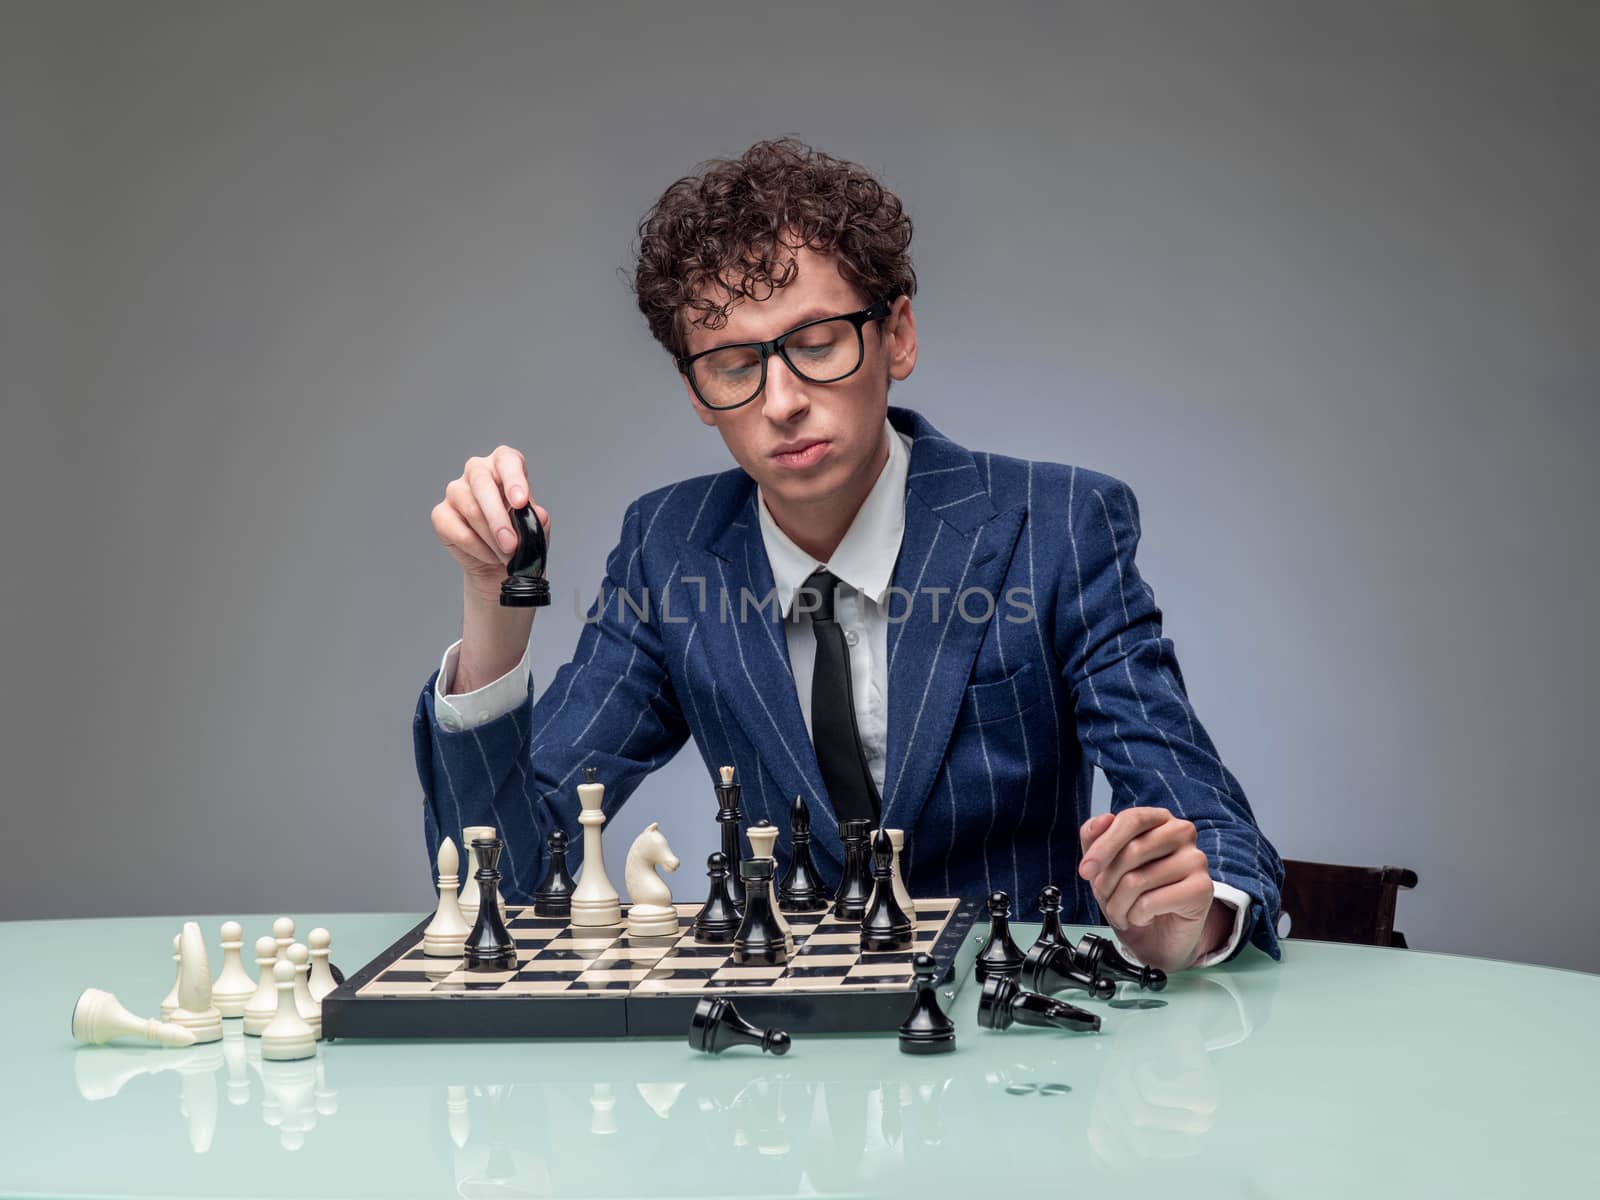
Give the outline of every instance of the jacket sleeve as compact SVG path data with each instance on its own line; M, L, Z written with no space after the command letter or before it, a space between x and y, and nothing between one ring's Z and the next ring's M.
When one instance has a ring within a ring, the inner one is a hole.
M1196 825L1198 847L1208 855L1211 876L1246 893L1252 902L1245 937L1275 959L1280 957L1276 934L1283 866L1276 851L1258 827L1240 783L1224 765L1189 701L1172 641L1162 635L1161 614L1150 586L1141 578L1134 561L1140 530L1136 497L1125 483L1104 475L1074 469L1069 491L1069 559L1065 568L1077 586L1064 588L1056 623L1058 652L1075 702L1079 739L1111 784L1113 812L1134 805L1159 805Z
M554 828L564 829L569 839L568 865L574 875L582 862L582 843L576 785L583 781L582 767L594 766L606 788L603 810L610 819L645 775L671 760L689 733L668 674L645 573L639 505L636 501L625 515L619 542L610 553L598 596L589 609L573 658L559 669L536 703L529 692L513 710L471 728L455 731L441 725L435 707L436 668L423 687L413 718L414 753L423 795L423 824L430 874L443 836L451 836L460 847L463 826L494 825L503 840L502 893L509 902L529 903L548 866L547 837Z

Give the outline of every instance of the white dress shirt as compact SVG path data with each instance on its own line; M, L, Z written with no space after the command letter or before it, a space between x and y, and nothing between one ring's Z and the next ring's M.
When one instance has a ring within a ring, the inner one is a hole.
M835 617L845 634L858 727L871 773L881 795L885 785L887 725L888 635L887 592L902 540L911 440L884 420L890 449L886 464L828 563L821 563L795 544L774 522L758 486L758 519L785 627L787 647L799 704L807 729L811 733L811 694L816 644L809 613L798 612L794 595L815 570L825 567L841 581L836 591ZM456 641L444 653L435 692L435 709L441 727L453 731L473 728L513 710L527 694L531 676L527 650L509 673L470 693L449 695L445 690L454 677L461 640ZM1202 967L1227 959L1243 935L1250 897L1239 889L1213 879L1214 897L1234 909L1233 931L1221 949L1195 963Z

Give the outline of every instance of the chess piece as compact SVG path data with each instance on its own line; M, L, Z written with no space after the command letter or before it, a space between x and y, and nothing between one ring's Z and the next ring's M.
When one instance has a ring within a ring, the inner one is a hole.
M719 997L709 997L699 1000L694 1011L688 1036L688 1044L695 1050L715 1055L732 1045L752 1045L765 1052L781 1056L787 1052L791 1041L787 1032L777 1029L761 1029L746 1021L736 1010L731 1000Z
M1081 969L1093 975L1130 982L1150 991L1161 991L1166 987L1167 974L1159 968L1135 965L1120 954L1109 940L1087 932L1079 941L1075 950L1075 958Z
M1002 891L996 891L989 896L988 907L991 918L990 936L977 958L975 969L976 979L985 982L990 974L1001 973L1016 976L1022 968L1024 956L1012 938L1009 928L1010 896Z
M1019 982L1028 989L1047 995L1053 995L1062 991L1074 989L1086 991L1095 999L1109 999L1115 994L1116 984L1111 979L1093 974L1082 969L1070 944L1042 945L1035 944L1026 955L1019 976Z
M892 849L891 873L895 897L905 915L915 928L916 922L915 904L903 881L901 870L901 855L904 844L904 830L889 828L886 832L890 840Z
M459 904L457 882L459 855L453 840L446 836L440 844L436 860L438 871L438 904L434 915L424 932L422 943L424 956L458 958L464 953L467 936L472 931Z
M603 927L617 925L622 920L619 897L606 872L600 829L606 821L602 808L604 785L598 782L596 767L584 767L585 781L577 789L582 809L579 819L584 828L584 850L580 876L572 896L570 924L576 927Z
M90 987L82 993L75 1004L71 1023L72 1037L85 1044L101 1045L119 1037L134 1037L153 1044L171 1047L194 1046L196 1039L193 1032L178 1025L153 1019L139 1018L127 1010L112 993Z
M1033 943L1033 947L1067 944L1068 940L1062 928L1060 920L1061 898L1061 889L1054 885L1047 885L1041 890L1038 900L1038 906L1042 915L1042 926L1039 934Z
M475 922L466 939L464 965L466 971L514 971L517 966L516 949L498 905L492 902L480 904ZM477 839L472 846L479 864L476 875L481 895L491 897L496 896L500 877L498 862L502 847L498 837Z
M728 892L733 903L742 911L745 901L744 887L736 868L742 857L739 841L739 827L742 819L740 786L735 780L735 768L729 764L719 767L719 777L714 789L719 805L717 819L720 828L721 850L734 872L728 880Z
M306 945L297 942L292 944L286 954L286 959L295 967L294 995L299 1014L312 1030L314 1038L321 1039L321 1023L320 1006L312 999L309 989L309 950Z
M506 565L507 577L501 584L500 604L507 607L537 607L550 605L550 589L545 575L548 544L544 531L530 500L526 505L509 511L517 536L517 545Z
M785 913L811 913L825 911L829 904L829 891L816 867L812 856L809 811L803 797L797 793L791 807L792 860L778 888L778 908Z
M668 937L677 935L679 926L669 887L656 871L658 867L675 873L681 862L672 852L665 836L659 830L657 822L651 822L634 841L625 860L625 882L630 900L626 934L632 938Z
M979 1002L978 1021L981 1026L998 1031L1006 1029L1015 1023L1038 1027L1085 1031L1099 1031L1100 1017L1060 1000L1022 989L1011 975L996 972L985 980Z
M742 921L736 934L731 958L736 965L782 965L788 961L787 940L775 921L771 890L773 864L771 859L758 858L741 861L740 872L745 885L746 899Z
M272 973L277 994L277 1004L274 1016L262 1033L261 1055L263 1059L276 1061L308 1058L315 1054L317 1040L314 1031L301 1015L295 996L297 969L293 961L286 959L274 961Z
M245 1006L256 991L256 982L251 979L243 965L241 956L242 928L238 922L228 921L223 923L220 930L223 953L223 967L212 989L212 1000L225 1019L242 1017Z
M181 938L181 933L172 938L174 970L174 982L169 992L160 1005L161 1021L170 1021L172 1014L178 1007L178 993L182 975L180 946Z
M498 839L497 829L491 826L468 826L463 829L463 845L467 848L468 860L459 895L459 904L463 918L469 927L475 922L481 897L477 877L478 863L472 851L472 843L479 839ZM504 899L496 891L501 917L505 917L506 910Z
M913 925L897 901L893 885L891 861L892 843L887 832L879 828L873 842L873 869L874 885L868 905L862 919L860 934L860 947L863 952L902 952L912 949L915 938Z
M843 873L835 895L832 910L833 915L843 920L859 921L864 916L872 885L867 833L870 823L867 819L847 819L839 822L844 854Z
M741 924L741 912L733 905L728 893L728 861L721 852L713 852L707 859L708 875L711 881L708 898L695 918L692 935L696 941L715 945L732 943Z
M910 1013L899 1029L899 1047L902 1053L925 1055L949 1052L955 1049L956 1025L939 1007L936 988L939 973L936 961L931 954L917 953L912 960L917 991Z
M172 1014L170 1021L194 1033L197 1045L222 1040L222 1015L212 1002L210 972L203 934L197 922L189 921L184 923L180 937L179 1005Z
M312 999L319 1007L323 998L336 989L340 981L330 961L331 935L327 929L318 927L310 931L307 942L311 963L308 981L308 987Z
M549 870L535 892L534 915L542 917L568 918L571 914L571 903L575 883L566 866L568 836L560 828L552 830L548 838Z
M754 857L769 859L774 865L774 877L776 877L776 865L774 846L778 831L769 821L761 820L750 828L747 833ZM788 955L792 957L796 951L796 942L792 931L784 915L780 904L773 902L772 909L774 921L782 931L785 939Z
M275 920L273 926L273 934L276 945L276 957L281 960L285 957L289 946L294 942L295 923L291 917L283 916Z
M259 1038L271 1021L277 1009L277 993L272 968L279 959L276 938L264 935L255 942L255 954L259 976L257 989L243 1011L243 1028L246 1035Z

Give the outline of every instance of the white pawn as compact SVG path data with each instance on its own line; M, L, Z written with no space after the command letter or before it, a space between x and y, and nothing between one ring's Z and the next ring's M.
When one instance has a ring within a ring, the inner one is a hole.
M892 849L891 868L892 889L897 903L915 928L917 921L914 902L903 882L900 863L900 858L904 843L904 831L900 829L887 829L886 832L890 840Z
M203 934L197 922L189 921L184 924L180 938L180 957L179 1007L172 1014L172 1022L195 1033L196 1042L202 1044L220 1041L222 1034L222 1015L212 1002L210 972Z
M774 878L777 878L774 844L778 832L777 828L768 822L762 821L750 827L747 834L752 849L753 857L774 860ZM788 953L792 958L796 952L796 945L793 933L785 916L777 906L775 895L770 910L776 924L783 932Z
M297 1006L300 1016L313 1030L316 1038L321 1038L321 1025L320 1006L311 996L309 989L309 950L304 944L296 942L289 947L285 958L295 967L296 973L294 991Z
M296 965L287 958L273 962L271 971L277 996L276 1012L262 1034L261 1051L263 1059L276 1061L301 1059L315 1056L317 1039L312 1029L300 1015L295 996Z
M120 1004L114 994L90 987L82 993L74 1007L71 1025L72 1037L86 1044L104 1044L117 1037L136 1037L148 1042L165 1046L180 1047L194 1045L196 1041L194 1033L177 1025L156 1020L137 1017Z
M447 837L440 844L437 858L438 874L438 904L433 918L425 930L423 938L423 953L428 956L455 958L463 955L466 939L471 929L460 907L457 892L457 870L459 866L459 856L453 841Z
M247 1004L243 1016L244 1033L253 1037L260 1037L276 1013L277 995L272 969L277 959L278 948L275 938L271 936L263 936L255 943L255 952L259 973L259 982L255 993Z
M295 924L291 917L279 917L273 923L273 934L276 945L276 956L279 960L284 958L290 945L294 942Z
M223 950L223 967L212 989L212 999L224 1018L238 1018L243 1016L245 1006L256 991L256 984L249 976L243 965L241 956L242 928L238 922L228 921L221 926L221 943Z
M161 1019L169 1022L172 1014L178 1006L178 998L179 982L181 978L181 956L179 952L181 937L181 933L174 936L172 941L173 949L173 960L175 965L174 984L160 1005Z
M473 841L480 839L493 839L497 834L494 826L467 826L462 831L468 858L465 876L461 883L459 898L459 907L469 930L475 922L480 902L479 886L476 879L476 872L479 865L476 852L472 845ZM505 916L505 901L496 891L501 915Z
M331 936L328 930L319 927L312 929L308 936L308 944L311 960L311 967L308 985L311 998L319 1007L323 998L338 986L330 968L329 957Z
M634 841L625 860L625 883L630 899L626 934L631 938L645 938L677 935L679 928L677 914L668 885L657 873L657 866L673 873L681 862L672 852L657 823L653 821Z
M606 820L603 810L604 785L596 781L596 769L588 766L585 770L585 782L577 787L581 808L579 822L584 828L584 848L580 876L572 896L569 923L575 927L606 927L618 924L622 920L618 893L606 873L600 829Z

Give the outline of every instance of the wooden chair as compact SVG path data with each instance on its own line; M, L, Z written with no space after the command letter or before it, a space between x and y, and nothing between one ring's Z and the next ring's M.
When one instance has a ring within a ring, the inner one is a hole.
M1407 947L1405 936L1393 928L1399 888L1416 888L1419 879L1413 870L1395 867L1369 868L1284 859L1285 877L1281 895L1281 913L1288 917L1287 932L1280 916L1280 936L1368 945Z

